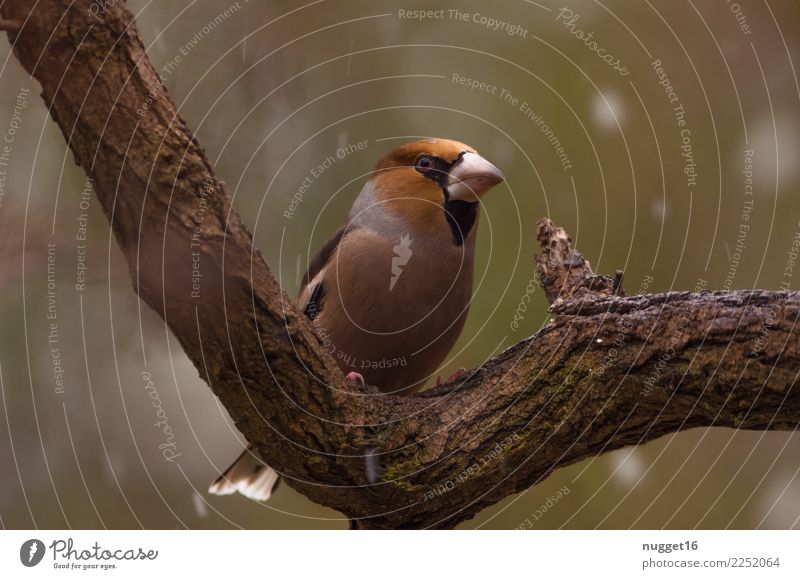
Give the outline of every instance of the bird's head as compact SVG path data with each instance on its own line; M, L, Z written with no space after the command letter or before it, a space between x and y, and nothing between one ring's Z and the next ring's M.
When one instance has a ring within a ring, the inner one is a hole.
M504 180L502 173L493 165L477 153L472 147L456 141L429 138L402 145L384 156L377 164L370 183L370 191L373 202L382 205L384 210L400 215L418 227L435 227L444 219L454 230L454 238L463 240L467 233L458 221L465 212L474 216L481 197L490 189Z

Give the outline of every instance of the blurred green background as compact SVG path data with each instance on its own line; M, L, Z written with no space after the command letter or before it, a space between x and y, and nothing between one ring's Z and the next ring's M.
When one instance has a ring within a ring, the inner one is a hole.
M415 136L443 136L470 143L505 172L508 182L487 196L479 236L475 297L467 326L445 370L473 366L536 331L547 318L545 297L538 288L518 330L509 325L534 273L535 220L546 215L565 227L597 271L625 270L628 292L691 289L781 288L798 286L784 276L788 250L800 227L800 93L797 74L800 39L800 3L708 0L631 2L613 1L390 2L386 1L157 2L129 1L153 64L229 188L264 257L292 297L309 256L338 227L378 157ZM0 42L0 133L15 132L0 196L0 524L6 528L235 528L346 528L341 515L310 502L284 484L267 505L206 494L207 484L241 451L241 436L158 317L134 296L125 265L95 200L81 208L85 179L38 95L40 89L13 58L5 34ZM800 437L788 434L696 429L560 469L542 484L484 511L463 528L514 528L528 521L536 528L800 528ZM310 169L341 148L363 140L367 148L340 159L314 181L290 221L282 215ZM165 461L158 447L164 440L142 374L148 371L174 435L177 460ZM80 214L88 215L86 290L75 290ZM696 176L690 186L674 106L683 105ZM401 17L401 10L445 10L443 18L417 20ZM566 486L570 492L539 517L533 516L550 495ZM671 103L652 63L659 59L677 100ZM753 194L746 190L745 151L752 151ZM498 88L483 90L454 82L454 74ZM53 367L56 346L65 386L59 394ZM58 342L52 343L48 304L56 309ZM595 49L617 58L627 74L605 63ZM48 243L55 249L48 281ZM538 114L552 134L528 117Z

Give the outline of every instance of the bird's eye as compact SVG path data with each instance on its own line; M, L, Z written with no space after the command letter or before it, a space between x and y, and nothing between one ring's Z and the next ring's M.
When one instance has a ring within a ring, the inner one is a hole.
M423 155L417 158L415 166L418 172L426 172L433 168L435 164L434 159L429 156Z

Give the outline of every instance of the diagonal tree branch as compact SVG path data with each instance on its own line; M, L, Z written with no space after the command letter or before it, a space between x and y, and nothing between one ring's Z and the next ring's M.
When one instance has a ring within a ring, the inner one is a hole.
M345 381L303 316L292 307L253 244L225 190L149 62L130 13L119 3L107 3L104 15L91 15L89 0L6 0L0 7L1 17L25 22L20 29L9 33L17 59L41 83L44 99L79 163L90 177L130 269L135 291L163 318L245 436L291 485L313 500L344 512L359 527L451 527L508 495L536 484L558 467L626 445L637 444L690 427L715 426L756 429L795 429L800 421L800 398L795 387L800 360L797 319L800 314L800 295L795 292L689 292L623 297L620 271L614 279L593 274L564 231L547 220L540 221L538 272L555 317L536 334L484 364L459 384L447 384L413 397L385 396Z

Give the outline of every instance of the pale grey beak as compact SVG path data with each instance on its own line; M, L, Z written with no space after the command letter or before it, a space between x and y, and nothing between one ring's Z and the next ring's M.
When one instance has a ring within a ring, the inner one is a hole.
M504 180L503 174L492 164L476 153L467 152L455 166L451 169L447 189L451 200L459 200L469 202L476 202L490 189Z

